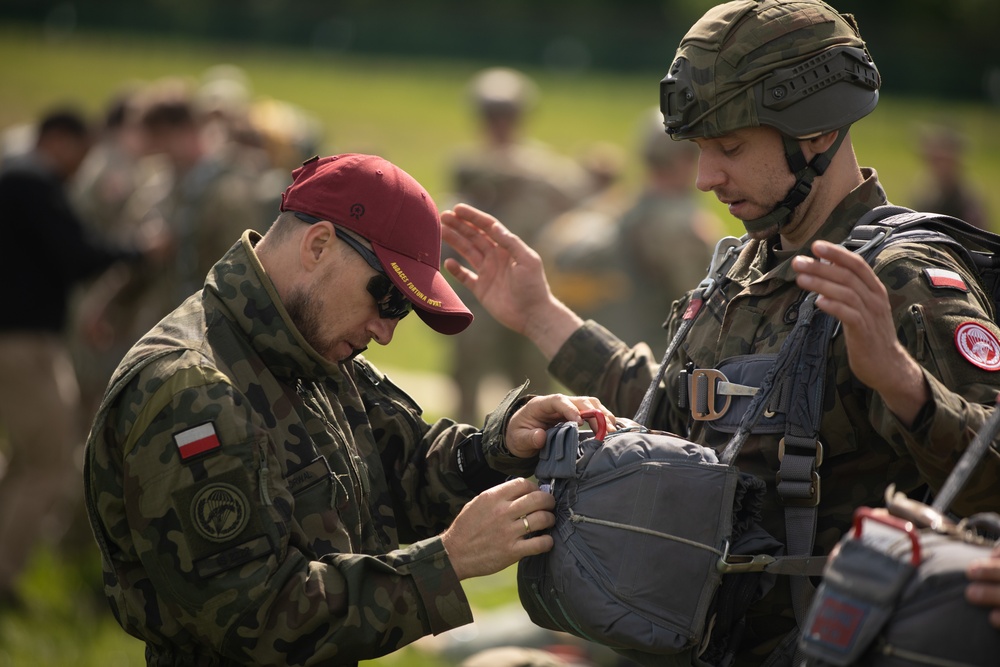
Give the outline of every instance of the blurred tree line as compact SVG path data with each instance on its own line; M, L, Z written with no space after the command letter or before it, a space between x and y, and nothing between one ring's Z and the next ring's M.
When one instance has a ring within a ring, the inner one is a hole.
M665 73L677 43L691 23L716 2L712 0L504 0L490 3L455 0L0 0L0 21L38 25L56 36L78 29L148 33L204 40L303 48L317 52L460 58L519 66L548 67L572 72L593 68L624 71L649 70ZM855 14L889 90L895 94L1000 101L1000 41L995 38L1000 22L1000 1L987 0L833 0L838 10Z

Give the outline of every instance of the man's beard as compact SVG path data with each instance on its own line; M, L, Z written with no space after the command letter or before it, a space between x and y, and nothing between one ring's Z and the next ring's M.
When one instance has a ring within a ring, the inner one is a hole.
M305 341L325 359L337 363L348 360L365 351L368 347L355 348L352 354L345 359L331 359L327 356L329 352L329 343L322 336L322 328L317 315L320 309L320 303L314 292L299 289L292 292L283 302L290 319Z
M312 293L298 289L289 295L284 304L291 320L302 336L315 350L320 351L322 347L319 340L319 332L320 326L316 315L317 309L316 299Z

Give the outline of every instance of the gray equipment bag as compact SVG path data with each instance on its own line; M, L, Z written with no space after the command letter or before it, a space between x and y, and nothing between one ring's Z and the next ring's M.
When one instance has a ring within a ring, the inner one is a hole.
M520 560L517 584L522 605L536 624L603 644L642 665L703 667L730 664L742 637L747 609L770 590L777 574L793 575L793 583L821 573L825 558L811 555L819 492L817 435L822 409L822 382L833 320L814 308L815 295L803 302L795 325L744 413L733 437L721 454L676 435L644 427L668 361L696 315L718 285L739 248L738 239L721 240L708 275L696 291L684 321L671 343L634 419L640 426L608 434L600 427L590 438L570 422L550 429L534 475L556 498L552 551ZM775 386L807 387L790 400L779 494L791 500L785 514L797 524L787 548L760 527L760 511L767 486L762 480L739 471L733 463L767 406ZM584 415L602 421L602 412ZM799 605L804 616L808 603Z
M966 568L972 561L989 557L1000 536L1000 514L979 514L956 524L943 513L1000 431L1000 411L998 407L962 456L931 507L912 500L888 487L886 495L887 513L859 507L855 515L854 529L840 543L839 552L829 563L803 627L800 645L808 667L822 667L855 665L863 667L996 667L1000 662L1000 631L989 624L987 607L975 606L965 600Z
M841 544L840 553L831 561L805 624L801 644L809 667L856 665L862 667L996 667L1000 662L1000 632L988 622L989 608L973 606L965 600L964 591L969 582L964 571L973 560L989 557L992 544L969 525L953 526L949 535L929 528L920 529L899 517L874 515L869 508L861 508L856 516L855 529ZM1000 516L976 516L973 524L988 525L994 536L1000 527ZM891 526L890 531L861 530L870 522Z
M709 635L717 645L725 644L725 632L710 633L706 625L727 626L744 614L739 601L750 602L764 593L774 578L759 571L725 576L726 595L718 595L726 569L754 560L737 556L743 553L780 555L782 546L756 526L765 485L758 479L719 462L716 452L668 433L638 429L622 430L606 435L603 428L592 434L578 432L575 422L551 428L535 475L540 482L548 485L556 500L555 548L549 553L523 559L518 566L518 588L522 605L536 624L599 642L643 665L701 665ZM602 412L585 414L603 421Z

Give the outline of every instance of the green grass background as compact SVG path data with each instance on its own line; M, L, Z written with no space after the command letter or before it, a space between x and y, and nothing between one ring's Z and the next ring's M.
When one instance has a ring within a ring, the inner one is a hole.
M400 61L275 50L259 50L116 35L76 34L48 38L35 28L0 24L0 127L31 121L51 105L71 100L95 115L124 83L178 75L196 78L207 68L218 63L235 63L248 73L255 97L272 97L296 103L316 116L327 129L325 153L356 151L378 153L400 165L423 183L440 204L449 200L445 166L456 145L471 141L476 131L464 98L467 79L482 66L502 63ZM31 665L123 666L144 664L141 644L120 631L99 594L99 569L91 548L70 552L41 549L22 583L29 607L21 613L0 612L0 667ZM921 122L946 120L955 124L970 138L969 164L972 181L986 193L992 214L1000 216L1000 120L997 109L980 104L894 98L889 80L877 111L854 128L854 142L860 163L875 166L894 203L905 204L918 169L915 131ZM566 74L531 70L542 91L541 103L529 121L530 133L566 153L578 154L593 141L612 141L634 154L636 123L646 109L656 104L660 72L622 74ZM384 367L440 372L447 369L448 340L431 332L414 317L403 321L391 346L370 350L368 356ZM490 608L516 600L512 569L495 576L469 583L470 597L478 608ZM412 648L366 665L442 665ZM705 202L727 220L726 212L708 195ZM634 185L639 171L632 165L625 176ZM733 234L741 229L730 220Z

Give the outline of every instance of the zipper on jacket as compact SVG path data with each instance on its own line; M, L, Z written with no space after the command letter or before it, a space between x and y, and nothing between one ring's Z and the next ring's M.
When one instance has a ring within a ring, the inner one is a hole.
M258 444L260 463L258 470L258 480L260 491L260 498L262 503L266 506L273 505L268 491L269 475L269 471L267 459L267 444L265 440L260 440Z

